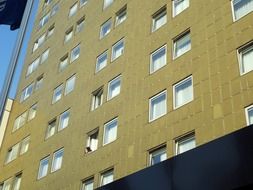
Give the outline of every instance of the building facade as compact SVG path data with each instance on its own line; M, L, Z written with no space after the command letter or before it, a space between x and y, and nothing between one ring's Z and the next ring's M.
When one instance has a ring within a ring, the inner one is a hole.
M153 1L133 0L41 0L21 77L16 98L11 112L1 150L0 161L0 190L16 189L29 190L37 189L44 190L58 190L91 189L99 187L177 155L244 127L253 123L253 5L253 0L214 0L207 2L199 0L157 0Z

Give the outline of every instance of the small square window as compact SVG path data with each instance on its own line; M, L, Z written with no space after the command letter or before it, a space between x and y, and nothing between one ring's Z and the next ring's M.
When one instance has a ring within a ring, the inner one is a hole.
M104 68L106 67L107 63L108 54L106 50L104 53L103 53L97 57L96 68L96 72L98 72Z
M167 50L166 45L162 47L157 50L151 54L150 63L150 73L152 73L158 70L164 66L166 65L166 56Z
M29 110L28 115L28 121L29 121L35 118L37 110L37 102L36 104L32 105Z
M116 118L108 122L104 125L104 132L103 145L105 145L116 140L117 136L117 135L118 119Z
M158 148L154 150L152 150L149 154L150 158L149 161L149 165L153 165L163 161L167 159L166 147L162 147Z
M93 190L94 184L94 178L89 178L91 179L88 179L82 182L82 189L80 190Z
M67 30L65 34L64 43L67 43L73 36L73 27L71 27L71 28Z
M173 86L174 104L174 109L176 109L192 101L193 99L193 87L192 76L190 76L183 80Z
M61 114L59 118L59 122L58 131L62 130L67 127L69 123L70 111L71 110L67 110Z
M91 152L97 150L98 146L98 131L99 133L98 129L96 129L92 131L87 134L87 138L88 136L87 140L86 149L86 153Z
M112 168L111 170L104 172L101 174L101 179L100 186L102 186L110 183L113 182L114 176L114 172Z
M44 63L48 58L49 56L50 49L48 48L47 50L43 52L41 56L41 60L40 64Z
M67 78L65 90L65 95L66 95L73 91L74 90L76 77L74 74L73 76L68 79Z
M245 109L246 119L247 125L252 125L253 123L253 105L250 106L246 108Z
M112 22L110 18L109 20L102 24L100 30L100 39L101 39L110 33L112 24Z
M238 20L248 14L253 11L253 0L232 0L231 2L232 6L234 21Z
M188 31L184 33L175 39L174 39L173 43L174 43L173 47L174 47L173 57L174 59L182 55L190 50L191 50L191 44L190 31Z
M60 60L59 67L59 71L62 71L67 67L68 63L68 54L66 55L62 58Z
M76 13L78 9L78 4L76 3L70 8L69 13L69 17L71 17L76 14Z
M97 108L102 105L103 101L103 87L100 87L100 88L93 92L92 95L92 103L91 110L95 110Z
M240 70L241 75L245 74L253 70L253 42L252 42L248 44L247 45L242 47L243 48L238 49L238 55Z
M152 16L152 29L153 33L155 31L167 23L167 12L166 7L164 7L161 9Z
M54 119L48 123L48 127L47 127L45 139L47 139L55 134L56 130L56 119Z
M149 99L149 122L150 122L157 119L161 117L167 113L167 102L166 104L167 92L165 91L162 92Z
M115 26L116 26L122 23L126 20L127 16L127 7L126 6L121 9L116 13L116 17Z
M183 153L196 147L195 136L195 135L196 134L192 133L190 134L189 134L179 138L178 140L177 138L175 142L176 146L176 155Z
M172 0L173 6L173 17L174 17L179 14L183 11L189 7L189 1L191 0Z
M113 2L115 0L104 0L103 9L105 9L110 6Z
M82 18L77 22L76 27L76 33L77 33L81 32L84 28L85 21L84 18Z
M52 103L54 103L60 100L62 96L63 86L63 84L59 85L58 87L54 89Z
M40 161L39 169L38 173L38 177L36 178L40 179L46 176L48 172L49 162L49 156L45 158Z
M117 42L117 43L113 45L112 50L112 59L111 57L112 61L113 61L119 57L124 53L124 39L121 39L121 40Z
M109 100L115 97L120 94L121 84L121 75L117 77L110 81L108 85L108 89L107 100Z
M63 148L59 150L54 153L53 156L51 171L52 172L54 172L60 169L62 165L64 150Z
M74 61L79 58L80 54L80 44L76 46L76 47L72 49L70 59L70 63Z
M29 148L30 140L30 136L26 137L25 139L23 139L21 143L20 154L21 155L27 152Z
M43 84L43 75L42 75L36 79L35 86L35 91L39 90L42 86Z

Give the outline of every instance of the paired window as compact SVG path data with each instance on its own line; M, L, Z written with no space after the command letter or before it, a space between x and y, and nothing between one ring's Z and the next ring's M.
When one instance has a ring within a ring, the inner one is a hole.
M117 136L117 135L118 119L116 118L108 122L104 125L104 132L103 145L105 145L116 140Z
M100 87L100 88L93 92L92 95L92 101L91 110L95 110L97 108L102 105L103 101L103 87Z
M234 21L239 20L239 19L253 11L253 0L232 0L231 2L232 6Z
M64 43L67 43L73 36L73 27L71 27L71 28L67 30L65 34Z
M185 32L178 37L173 40L173 48L174 46L173 57L174 59L182 55L190 50L191 50L191 44L190 31L187 31Z
M167 97L167 92L165 91L162 92L149 99L149 122L153 121L161 117L167 113L167 105L166 101Z
M29 85L22 91L20 99L20 102L22 102L31 96L31 95L33 91L34 83L33 83Z
M189 7L189 1L191 0L172 0L173 6L173 15L174 17L179 14L183 11Z
M115 0L104 0L103 9L105 9L110 6L113 2Z
M246 119L247 125L252 125L253 123L253 105L250 106L245 108Z
M109 20L102 24L100 30L100 39L101 39L110 33L112 25L112 21L110 18Z
M150 61L150 73L152 73L158 70L164 66L166 65L166 59L167 49L165 44L164 46L160 48L151 54Z
M240 70L241 75L245 74L253 70L253 42L250 42L250 43L246 45L239 49L238 50L238 55Z
M163 161L167 159L166 147L162 147L158 148L154 150L150 151L149 156L150 157L149 160L149 165L153 165Z
M115 26L116 26L122 23L126 20L127 16L127 7L126 6L124 7L117 12L116 15Z
M112 58L111 56L112 61L113 61L119 57L124 53L124 39L121 39L121 40L114 44L112 48L112 56L111 54Z
M195 136L195 134L193 133L191 134L189 134L178 139L177 138L175 142L176 146L176 152L175 150L176 155L183 153L196 147Z
M156 12L152 17L152 32L156 31L158 29L167 23L167 12L166 7L163 7L163 8Z
M106 51L97 57L96 68L96 72L98 72L104 68L106 67L107 63L108 55L108 51Z
M72 49L70 58L70 62L72 62L79 58L80 54L80 44L78 45L74 48Z
M76 14L76 13L78 9L78 3L76 3L70 8L69 13L69 17L71 17Z
M174 104L174 109L178 108L192 101L194 97L193 96L193 80L192 76L190 76L183 80L173 86L173 95L174 101L173 106Z
M120 94L121 84L121 75L119 75L119 76L110 81L108 85L108 89L107 100L109 100L115 97Z
M112 169L107 171L102 173L101 176L100 186L102 186L110 183L113 182L114 176L114 170Z
M87 153L90 152L97 150L98 146L98 137L99 131L100 130L96 129L92 131L87 134L87 137L86 150Z

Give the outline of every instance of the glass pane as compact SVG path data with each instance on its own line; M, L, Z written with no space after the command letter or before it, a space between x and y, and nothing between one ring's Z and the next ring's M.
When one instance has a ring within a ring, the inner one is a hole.
M49 160L49 158L46 158L40 161L40 166L38 175L38 179L39 179L47 175Z
M63 156L63 150L64 149L60 150L55 153L54 152L54 156L52 166L52 171L55 171L61 168Z
M75 78L77 77L73 76L71 78L67 80L65 90L65 95L66 95L72 91L74 90L75 82Z
M235 20L237 20L249 13L253 11L253 0L234 0L233 3L234 8L234 12Z
M106 124L105 125L104 143L105 144L109 143L113 141L117 138L117 119L114 120Z
M191 78L190 78L186 80L181 83L175 87L175 108L176 108L185 104L191 101L192 99L193 101L193 91L192 82Z
M183 139L178 142L178 147L177 154L179 154L187 151L192 149L196 147L195 140L195 138L193 137L188 137L187 139Z
M67 127L69 122L69 115L70 115L69 111L65 111L62 115L61 113L59 124L59 126L58 130L61 130Z
M97 72L103 69L107 64L107 52L104 53L97 58L96 70Z
M246 73L253 70L253 47L250 47L250 48L243 52L242 53L242 72L245 73Z
M112 53L112 60L114 60L123 54L124 50L124 43L125 42L121 41L119 42L113 46Z
M152 60L151 67L151 73L154 72L162 67L166 64L166 49L164 46L163 48L152 54L152 58L151 62Z
M248 123L249 125L253 124L253 108L249 108L251 109L248 109Z
M190 33L188 33L186 34L177 40L176 39L175 46L175 53L174 57L178 57L183 54L190 50L191 48L191 44Z
M189 7L189 0L174 0L174 16L178 15L180 13L188 7Z
M164 91L163 93L156 97L151 100L151 105L150 116L150 120L153 120L158 118L165 114L166 114L166 94Z
M116 96L120 93L120 86L121 82L120 78L116 78L118 79L115 79L109 83L109 90L108 99L111 99Z

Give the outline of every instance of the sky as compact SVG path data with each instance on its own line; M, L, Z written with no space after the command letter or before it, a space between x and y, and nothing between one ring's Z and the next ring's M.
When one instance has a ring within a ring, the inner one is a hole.
M1 93L2 91L3 84L5 80L6 74L10 61L13 49L14 49L19 29L15 30L16 31L11 31L9 26L4 25L0 25L0 89ZM31 16L30 17L28 27L22 47L18 62L18 64L16 68L13 82L9 95L10 98L14 98L16 94L16 91L21 72L22 67L25 59L26 51L29 40L33 26L34 21L36 14L36 13L38 6L39 0L34 0L34 3Z

